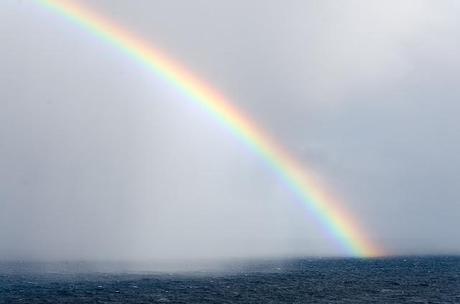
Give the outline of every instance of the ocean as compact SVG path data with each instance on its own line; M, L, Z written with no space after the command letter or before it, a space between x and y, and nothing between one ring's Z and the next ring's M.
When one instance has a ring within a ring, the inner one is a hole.
M85 263L48 264L17 262L0 262L0 303L460 303L460 257L450 256L428 256L424 257L401 257L377 259L342 258L328 258L250 261L230 265L217 271L207 270L181 273L175 272L155 272L119 270L110 270L100 266L96 271Z

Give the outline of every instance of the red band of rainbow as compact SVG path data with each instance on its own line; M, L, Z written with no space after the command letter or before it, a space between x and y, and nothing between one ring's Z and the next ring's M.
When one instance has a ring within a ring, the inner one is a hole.
M314 178L312 174L305 170L300 163L287 153L285 149L260 128L248 117L215 90L167 56L151 46L145 41L128 32L118 25L73 1L65 0L37 0L44 6L66 17L105 41L111 44L156 73L188 96L190 101L194 102L222 124L237 137L247 144L250 148L263 158L283 180L327 231L331 235L342 245L348 255L363 257L381 256L384 252L369 241L363 230L352 217L340 208L340 204L327 194Z

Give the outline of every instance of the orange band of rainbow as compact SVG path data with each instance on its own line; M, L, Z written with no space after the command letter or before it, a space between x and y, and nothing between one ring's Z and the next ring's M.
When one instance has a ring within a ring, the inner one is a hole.
M364 257L379 256L383 255L383 251L369 241L366 236L363 229L359 228L356 221L340 207L339 203L329 196L308 171L302 168L301 164L288 154L285 149L260 128L248 117L215 90L192 74L176 62L150 45L146 41L135 36L116 24L75 2L67 0L37 0L44 6L51 9L73 21L93 34L108 42L162 77L188 96L190 101L194 102L222 124L236 136L246 143L254 151L269 164L272 169L286 182L289 187L326 230L331 235L341 244L347 255Z

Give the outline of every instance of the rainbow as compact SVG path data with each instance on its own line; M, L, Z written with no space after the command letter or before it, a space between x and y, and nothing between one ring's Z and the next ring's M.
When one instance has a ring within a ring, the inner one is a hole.
M363 229L359 227L356 220L344 210L340 208L340 204L327 193L314 178L312 173L302 169L302 165L294 158L279 144L275 141L251 119L237 108L217 91L198 78L178 63L147 43L144 39L137 37L120 26L98 14L94 11L71 0L36 0L43 6L50 9L72 21L76 24L117 48L163 78L187 96L189 100L201 108L259 155L288 186L328 233L332 237L340 244L346 255L361 257L371 257L383 255L383 251L368 240Z

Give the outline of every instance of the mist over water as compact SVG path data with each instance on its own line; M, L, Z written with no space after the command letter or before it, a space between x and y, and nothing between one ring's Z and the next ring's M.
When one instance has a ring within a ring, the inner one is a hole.
M0 298L9 303L79 302L124 303L154 302L193 303L203 302L254 303L268 302L287 303L329 303L334 302L367 303L371 302L384 303L405 303L428 302L457 303L459 298L458 291L460 286L459 269L459 257L402 257L383 259L338 259L294 260L281 263L258 262L229 272L210 272L173 274L169 273L158 274L146 273L81 272L77 273L55 272L28 272L9 275L0 275ZM3 274L3 266L0 262L0 270Z
M96 36L35 3L7 0L0 4L0 160L0 260L93 261L175 263L176 269L215 260L310 256L340 256L346 253L281 181L265 162L168 83ZM459 4L454 1L320 1L156 1L105 1L83 2L172 56L225 95L264 128L322 180L332 194L339 198L373 241L394 254L460 254L458 174L460 169L459 106Z

